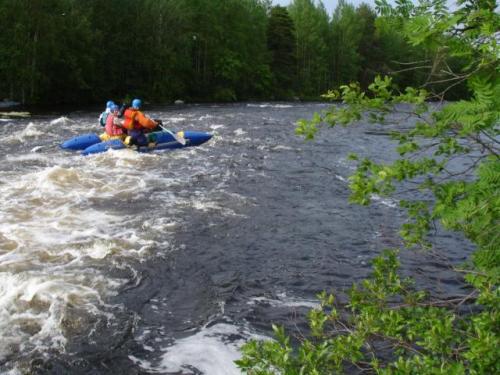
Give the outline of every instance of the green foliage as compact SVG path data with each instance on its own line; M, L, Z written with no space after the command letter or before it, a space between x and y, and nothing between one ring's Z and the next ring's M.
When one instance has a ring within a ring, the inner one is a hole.
M243 359L236 362L240 368L250 374L319 374L340 373L351 367L372 373L389 374L462 374L469 373L482 374L497 373L500 368L498 360L500 353L500 340L499 331L500 315L497 309L460 317L453 309L442 306L453 306L457 301L435 301L421 291L416 291L410 279L402 279L397 272L399 264L396 251L387 251L374 260L372 277L354 285L349 293L350 303L348 307L351 313L348 318L343 318L339 312L334 297L325 293L318 295L322 306L311 311L308 318L313 339L303 341L294 346L290 344L290 340L284 333L283 328L272 326L277 339L262 342L252 341L243 348ZM381 346L389 347L391 354L376 351ZM383 358L394 357L393 361L388 362ZM486 288L478 293L489 293ZM470 295L459 302L466 301Z
M28 104L77 103L140 95L152 102L182 98L197 100L287 99L298 96L317 100L321 93L359 79L363 90L377 74L401 71L394 75L394 82L401 85L418 84L425 81L427 76L407 68L408 61L425 59L422 47L412 45L394 30L404 29L400 18L396 13L378 17L366 3L356 7L344 1L340 2L333 15L329 15L321 2L309 0L294 0L289 7L272 7L270 0L109 0L105 1L47 0L5 0L0 3L0 87L3 95ZM452 68L465 66L473 61L478 51L470 49L466 43L456 43L453 59L446 63ZM415 43L424 38L430 39L446 26L445 19L436 12L441 29L437 27L428 35L418 32L423 25L404 26L414 34ZM494 46L494 27L487 23L479 23L491 39L480 47L485 50ZM432 61L437 72L448 67L438 58ZM467 87L462 83L462 90L452 90L460 98L467 96ZM484 15L478 15L473 22L478 22ZM429 82L432 87L440 84Z
M298 121L296 133L312 140L318 128L324 124L346 126L361 120L391 126L397 112L414 119L414 126L409 129L391 128L399 157L393 163L383 163L353 155L349 157L358 163L355 173L350 177L351 201L368 205L373 195L390 195L398 198L409 219L400 230L407 247L421 246L432 247L428 235L436 220L446 229L460 232L477 246L468 265L457 265L469 284L469 294L440 301L414 286L412 280L399 277L397 251L387 251L374 259L372 277L352 286L347 306L336 305L334 297L323 293L319 296L321 307L309 312L310 339L291 343L280 329L278 341L252 342L244 347L242 359L236 363L248 374L325 374L355 371L380 374L500 374L500 150L498 138L500 129L500 50L497 43L500 18L494 1L462 1L459 9L448 13L443 0L423 1L416 5L406 0L397 0L394 7L381 0L376 5L385 18L400 24L407 42L427 51L431 64L424 69L428 77L421 87L399 90L392 77L376 77L366 93L355 83L345 84L325 95L327 99L342 100L343 106L336 105L311 119ZM461 85L468 87L470 95L467 100L444 102L447 92ZM467 62L454 71L448 61L460 56ZM438 97L439 103L428 102Z
M296 50L295 54L296 58L296 67L297 75L296 90L302 96L316 98L323 92L328 89L329 84L328 77L329 30L329 19L325 9L321 1L317 6L313 0L294 0L291 4L288 9L295 26Z
M358 50L362 40L365 36L363 33L367 19L359 16L353 5L349 4L343 0L340 0L334 12L331 25L332 41L332 71L334 87L338 87L344 82L356 81L361 68L361 56Z
M361 38L357 46L357 51L359 58L360 66L358 76L358 80L362 88L366 89L369 84L374 78L377 73L382 72L381 67L384 63L384 61L389 61L383 48L380 35L377 30L376 23L377 16L374 10L363 2L356 10L356 20L360 20L362 25Z
M49 2L38 0L29 1L21 0L6 0L0 4L0 23L2 30L0 37L0 68L1 88L13 98L19 98L26 101L42 101L53 92L62 91L66 93L65 99L71 101L87 94L91 84L90 73L94 67L94 55L87 52L97 36L90 26L91 11L79 2L75 3L67 0L53 0Z
M229 100L264 97L270 92L271 78L267 47L266 33L268 18L265 0L110 0L106 1L46 0L7 0L0 3L0 89L4 95L28 104L90 101L141 95L152 101L190 97L194 99L215 99Z
M269 19L267 34L267 39L268 49L271 55L271 68L274 78L273 86L274 96L278 98L290 98L295 82L296 59L295 52L296 40L294 23L285 7L276 6L271 9Z

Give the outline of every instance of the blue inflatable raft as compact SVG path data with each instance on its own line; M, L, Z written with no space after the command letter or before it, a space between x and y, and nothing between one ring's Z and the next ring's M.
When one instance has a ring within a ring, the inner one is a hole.
M81 151L82 155L87 155L105 152L110 149L119 150L119 149L132 148L140 152L155 152L170 149L175 149L200 145L212 138L212 134L204 132L189 131L179 132L175 136L185 139L185 144L178 142L172 133L164 131L148 133L148 137L151 142L149 146L138 147L134 146L127 146L121 139L114 139L107 141L102 141L100 137L96 134L86 134L75 137L66 141L61 144L61 148L68 150Z

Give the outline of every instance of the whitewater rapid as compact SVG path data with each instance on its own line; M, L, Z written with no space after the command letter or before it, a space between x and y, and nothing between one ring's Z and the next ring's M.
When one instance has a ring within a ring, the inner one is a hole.
M351 150L380 156L393 145L390 139L353 130L323 131L314 143L307 143L293 135L296 121L326 108L327 104L252 103L248 104L152 108L150 114L172 129L210 132L215 136L203 146L157 154L141 154L127 149L86 157L59 149L60 142L76 135L101 130L97 123L98 111L49 114L0 122L0 372L12 374L30 373L113 373L239 374L233 361L238 358L240 345L252 338L268 338L272 321L292 328L303 325L308 310L317 306L315 294L325 288L341 292L369 272L369 260L384 247L399 245L397 230L403 216L395 201L377 196L371 209L348 204L348 177L355 166L345 157ZM409 263L440 276L427 282L445 295L462 286L448 270L445 263L423 256L409 258ZM452 259L465 259L467 245L460 247L462 240L445 235L437 239L441 247L449 248Z

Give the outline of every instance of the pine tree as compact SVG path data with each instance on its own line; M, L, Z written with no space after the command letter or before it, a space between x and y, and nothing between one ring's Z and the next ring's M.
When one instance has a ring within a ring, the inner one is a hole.
M273 85L273 91L274 97L282 99L290 98L292 95L292 90L295 79L295 69L296 65L295 46L296 43L294 25L285 7L277 6L271 9L267 31L267 44L271 57L271 61L270 65L274 80Z

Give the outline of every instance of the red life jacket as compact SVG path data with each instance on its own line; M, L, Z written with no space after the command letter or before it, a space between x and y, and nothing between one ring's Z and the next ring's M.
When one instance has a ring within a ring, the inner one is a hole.
M110 136L116 136L124 134L124 130L120 127L116 125L115 126L114 120L118 117L113 113L111 113L107 116L105 128L106 133Z

